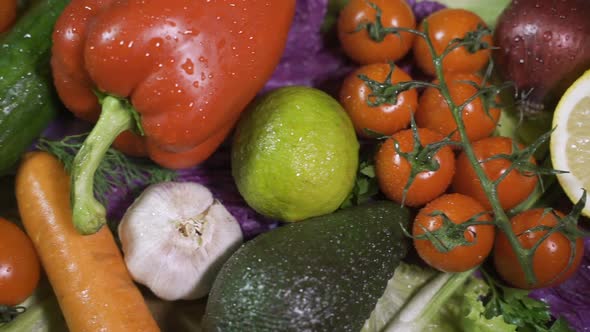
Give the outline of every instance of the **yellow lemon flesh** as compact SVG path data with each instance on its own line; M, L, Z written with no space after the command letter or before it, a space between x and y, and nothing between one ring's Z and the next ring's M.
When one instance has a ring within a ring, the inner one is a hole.
M554 113L552 125L555 129L551 135L550 150L552 162L555 169L569 172L557 176L559 182L566 194L573 203L578 202L584 189L590 190L590 71L587 71L570 87L561 98ZM590 216L590 199L582 211L584 216Z

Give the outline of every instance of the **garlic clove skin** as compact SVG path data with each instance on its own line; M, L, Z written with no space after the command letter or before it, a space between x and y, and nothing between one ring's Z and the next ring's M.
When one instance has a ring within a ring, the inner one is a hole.
M127 268L135 281L148 287L157 296L165 300L196 299L207 295L218 272L222 265L243 242L241 229L237 221L219 201L215 200L209 189L197 183L185 182L164 182L147 187L125 213L118 227L118 231Z

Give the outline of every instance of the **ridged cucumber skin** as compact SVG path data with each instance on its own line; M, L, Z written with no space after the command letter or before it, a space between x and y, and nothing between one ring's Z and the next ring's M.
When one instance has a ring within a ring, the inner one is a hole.
M261 235L246 243L226 262L218 275L209 295L203 325L205 331L350 331L359 332L372 311L401 260L407 253L408 241L401 229L408 226L409 211L390 201L380 201L338 211L334 213L283 226Z
M23 153L55 117L62 106L54 90L50 67L51 36L56 20L70 0L42 0L34 3L19 19L10 31L0 36L0 175L8 173Z

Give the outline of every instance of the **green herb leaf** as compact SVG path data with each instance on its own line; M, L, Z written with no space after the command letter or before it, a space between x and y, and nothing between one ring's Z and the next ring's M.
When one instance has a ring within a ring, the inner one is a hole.
M128 157L121 152L111 148L109 148L98 168L95 177L94 189L96 198L104 205L108 207L108 198L112 190L116 190L116 188L136 188L138 183L145 185L167 181L171 181L175 179L177 175L173 170L165 169L155 164L147 159ZM66 137L58 141L51 141L44 138L40 139L37 145L39 149L53 154L64 164L67 171L70 172L76 154L80 148L87 134L81 135L75 135Z
M554 321L551 315L549 305L539 300L529 297L529 291L508 287L501 285L483 270L482 271L486 281L491 289L488 297L484 298L485 306L484 316L489 319L498 316L502 316L505 322L517 326L519 331L533 331L546 332L553 331L571 331L567 321L561 319Z
M570 327L568 323L564 318L561 317L555 321L549 329L550 332L574 332L574 330Z
M546 324L551 321L551 316L549 312L549 306L543 302L533 299L528 296L529 292L524 290L502 287L504 298L501 302L501 308L505 321L520 327L524 327L535 328L536 331L541 331L546 328Z
M369 154L363 158L361 155L361 161L358 168L356 181L351 192L344 202L339 207L344 208L359 205L366 202L379 192L379 188L375 174L375 170L373 161Z

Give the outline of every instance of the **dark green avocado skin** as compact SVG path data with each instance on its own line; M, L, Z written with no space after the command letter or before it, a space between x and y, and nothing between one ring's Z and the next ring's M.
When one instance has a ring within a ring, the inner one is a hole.
M320 331L359 332L369 316L400 261L407 253L408 241L400 227L408 227L409 211L393 202L379 201L341 210L334 213L283 226L261 235L246 243L226 262L215 281L209 296L203 324L204 331L238 331L242 332L271 331Z

